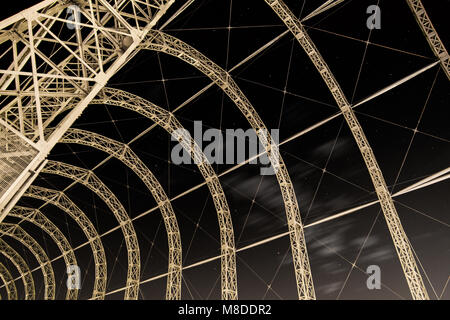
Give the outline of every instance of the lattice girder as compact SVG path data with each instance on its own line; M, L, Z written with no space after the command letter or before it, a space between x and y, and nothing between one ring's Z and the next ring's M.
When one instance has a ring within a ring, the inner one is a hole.
M252 105L228 73L208 58L186 43L174 37L159 31L151 30L148 35L148 40L142 42L141 48L167 53L184 61L196 68L207 76L225 92L238 108L258 135L261 143L264 146L280 187L285 208L290 237L294 268L299 299L315 299L313 280L311 273L304 233L298 204L292 183L286 167L277 146L273 141L265 125Z
M54 272L50 261L46 253L34 238L33 238L18 225L11 224L7 223L2 223L0 226L0 234L6 235L13 238L29 249L38 262L43 274L44 280L44 300L55 300L55 288L56 290Z
M402 226L391 196L383 176L367 139L360 124L359 123L353 110L333 74L299 20L282 1L278 0L264 0L274 11L286 25L297 40L312 62L322 77L338 105L355 140L362 155L371 178L383 212L410 290L412 295L413 299L429 299L427 292L413 255L409 241Z
M128 145L95 133L84 130L70 128L59 142L64 143L80 144L92 147L103 151L123 162L127 166L141 179L151 192L157 203L162 215L166 230L168 241L169 250L168 261L168 271L166 297L168 300L181 299L182 263L182 251L181 238L177 220L170 201L158 180L148 168L132 150Z
M25 293L25 300L35 300L35 287L33 278L30 270L27 264L23 258L8 244L4 240L0 238L0 251L4 256L8 258L17 269L23 282Z
M14 281L8 269L1 263L0 264L0 277L2 280L6 288L8 299L9 300L17 300L18 296L17 293L17 289Z
M98 97L93 100L92 103L110 105L122 107L139 113L153 121L179 140L180 144L186 149L194 160L206 182L211 194L219 220L219 228L221 233L222 263L222 298L226 300L237 299L237 285L235 259L235 254L234 233L228 204L218 177L210 165L208 160L200 148L192 138L187 136L179 136L179 132L184 132L182 125L178 122L173 114L166 110L159 107L147 100L122 90L110 88L105 88ZM120 147L112 146L120 151Z
M83 211L66 195L63 192L37 186L31 185L29 189L25 192L24 196L41 200L53 205L63 211L75 221L87 238L92 251L94 262L95 274L92 299L97 300L102 300L105 296L107 280L107 265L105 251L99 235L93 224Z
M93 171L64 163L56 161L48 161L47 165L42 170L41 172L63 176L73 180L83 185L99 196L105 203L113 213L121 228L124 238L127 250L128 261L127 280L127 288L124 296L126 300L138 299L140 280L140 251L136 233L132 222L128 214L123 206L112 191L97 177Z
M406 0L428 42L436 57L440 60L442 68L446 74L448 79L450 80L450 57L447 50L442 42L429 17L421 1L422 0Z
M67 268L69 269L70 266L78 266L77 261L73 250L70 244L67 239L57 226L52 222L38 209L29 208L20 206L16 206L10 211L9 216L19 218L34 224L40 228L49 235L58 247L62 254ZM67 288L66 300L76 300L78 296L78 289L74 288Z

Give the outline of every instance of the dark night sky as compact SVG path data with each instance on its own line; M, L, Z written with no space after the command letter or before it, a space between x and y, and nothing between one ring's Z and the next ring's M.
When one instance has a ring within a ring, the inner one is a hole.
M333 72L349 100L355 103L436 60L410 10L404 0L380 0L381 29L370 31L366 26L366 8L377 0L349 0L305 23L309 34ZM450 166L449 103L450 99L448 79L438 65L390 91L356 108L355 112L373 149L390 190L395 192ZM341 218L306 228L306 238L317 299L410 299L409 291L379 205L374 205ZM376 199L371 181L355 142L341 116L324 125L279 147L294 186L305 225ZM230 73L251 102L269 129L279 128L282 141L337 112L338 108L312 63L292 36L288 34L255 57ZM230 69L250 54L287 29L263 0L198 0L165 28L166 32L187 42L225 69ZM450 271L450 181L445 181L395 198L395 204L404 227L421 265L420 269L431 298L450 299L449 279ZM279 187L274 176L260 176L258 165L246 165L220 178L231 210L237 249L287 231L286 219ZM174 57L149 51L141 51L109 81L108 86L125 90L141 96L166 109L173 110L211 81L197 70ZM287 236L237 254L239 298L244 299L296 299L297 295L289 242ZM184 266L220 254L219 232L215 209L207 188L204 186L172 202L181 231ZM194 164L177 166L167 161L174 143L163 129L155 128L130 145L160 181L170 198L202 182L202 177ZM184 127L193 131L193 121L202 120L204 128L248 129L249 125L233 102L215 85L175 114ZM90 130L123 142L128 142L151 125L151 121L133 112L110 106L91 105L73 127ZM145 186L133 172L117 160L111 160L94 171L119 198L132 218L155 206L155 202ZM134 221L141 252L141 280L150 278L167 271L167 241L161 215L156 211ZM183 271L183 299L220 299L220 260ZM108 292L125 286L127 258L121 230L117 230L102 238L108 261ZM102 200L82 186L76 185L66 193L85 211L101 234L116 226L117 221ZM105 153L84 146L59 144L54 148L49 158L92 169L106 157ZM55 207L48 205L41 209L67 236L73 247L85 242L84 236L75 223ZM422 0L442 39L448 48L448 19L442 14L450 9L450 1ZM84 277L80 298L87 299L91 295L93 283L93 262L89 245L75 252ZM30 223L22 222L22 226L45 248L51 259L61 253L50 238ZM163 299L165 294L166 279L162 278L142 285L140 299ZM303 17L325 1L311 0L288 0L284 1L297 16ZM367 290L365 269L370 265L380 265L382 290ZM66 187L71 180L42 173L34 184L59 189ZM58 285L57 299L65 297L64 261L60 259L53 264ZM7 239L34 267L38 265L33 256L12 239ZM41 201L25 198L19 204L34 207L42 205ZM34 271L35 282L42 298L42 274ZM217 173L225 172L231 165L212 165ZM10 7L1 13L4 18L20 10ZM0 260L17 276L17 270L2 256ZM123 292L107 295L107 299L123 299ZM9 216L5 222L18 222ZM31 1L19 9L32 5Z

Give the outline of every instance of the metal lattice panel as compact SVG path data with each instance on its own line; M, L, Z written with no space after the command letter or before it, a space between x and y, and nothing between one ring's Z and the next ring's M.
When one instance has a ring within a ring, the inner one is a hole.
M61 106L79 99L73 97L75 93L86 95L97 87L101 87L123 62L126 57L132 53L134 48L174 1L158 1L140 2L125 0L120 1L92 0L90 1L77 1L78 9L82 16L83 22L60 17L70 3L55 1L45 1L0 23L0 43L9 45L1 55L7 55L13 61L8 69L1 72L0 85L4 95L12 94L13 99L3 106L1 113L10 125L31 138L42 135L43 125L59 111L57 105ZM61 23L73 24L76 28L74 33L57 35L54 28ZM46 54L44 49L46 43L58 43L62 47L57 57ZM18 75L27 76L26 81L16 82ZM129 41L129 45L123 44L126 37ZM42 64L36 64L38 59Z
M163 128L177 139L180 143L189 153L198 167L207 184L215 206L218 217L220 233L222 257L221 263L222 283L222 298L225 300L234 300L238 298L237 289L236 264L234 236L233 226L230 212L226 198L219 180L217 176L203 152L193 139L189 136L183 136L182 133L186 133L173 114L140 97L121 90L109 88L105 88L101 93L101 97L93 100L93 103L113 105L123 107L139 113L150 119Z

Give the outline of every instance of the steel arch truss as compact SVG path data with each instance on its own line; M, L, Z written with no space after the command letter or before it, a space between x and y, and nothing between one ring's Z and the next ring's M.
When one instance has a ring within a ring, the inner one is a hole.
M301 23L283 2L279 0L264 0L268 4L286 25L305 51L325 82L338 105L349 127L361 153L370 175L383 212L409 287L412 295L413 299L429 299L428 295L413 255L409 241L403 228L390 193L372 150L360 124L359 123L353 110L333 74L314 44Z
M128 145L92 132L78 129L71 129L68 130L60 141L62 143L80 144L92 147L103 151L123 162L127 166L142 180L151 192L159 207L164 221L168 240L169 251L168 264L169 264L168 271L166 297L167 300L181 299L182 263L182 249L180 233L176 217L171 204L159 181L142 161L131 149Z
M6 288L8 299L9 300L17 300L18 296L17 293L17 289L14 281L8 269L1 263L0 264L0 277L2 280Z
M25 165L16 168L18 172L4 185L0 185L0 222L17 200L27 187L29 178L34 176L28 170L36 170L57 142L107 82L134 53L138 45L174 2L174 0L151 0L147 1L125 0L81 0L72 5L70 1L45 0L36 5L0 22L0 56L8 67L4 70L0 70L0 93L7 97L0 105L0 115L2 126L7 128L8 140L19 139L21 144L28 143L22 148L32 156L18 156ZM68 103L76 105L72 112L66 116L48 139L44 137L43 131ZM0 140L2 152L11 152L4 140ZM59 46L56 53L48 49L55 44ZM63 28L71 28L74 32L59 32ZM67 9L73 12L66 17L62 17ZM0 162L1 167L7 167L5 163ZM0 170L2 177L6 170Z
M26 232L18 225L11 224L7 223L2 223L0 226L0 234L6 235L11 237L15 239L21 243L30 250L35 257L38 262L43 274L44 280L44 299L49 300L55 300L55 279L53 269L50 261L47 255L40 245Z
M106 88L101 91L100 96L92 101L94 103L118 106L137 112L150 119L163 128L170 134L175 137L186 150L188 150L190 155L194 160L206 182L212 197L218 217L221 245L221 275L222 299L227 300L236 300L238 297L237 286L236 263L234 235L234 231L230 212L226 198L219 180L215 172L201 149L178 121L173 114L166 110L159 107L147 100L122 90Z
M127 287L124 298L128 300L138 299L140 279L140 255L139 246L136 233L132 222L123 206L111 190L97 177L93 171L56 161L48 161L47 165L42 170L41 172L63 176L83 185L99 196L105 202L116 218L120 226L123 233L127 249L128 262L127 281Z
M273 142L268 130L256 111L247 98L227 72L201 53L189 45L178 39L162 32L151 30L148 35L148 39L141 44L142 49L147 49L166 53L182 60L193 66L206 75L225 92L236 105L258 135L261 143L264 146L280 187L287 217L287 222L290 234L291 247L297 287L299 299L315 299L315 294L312 275L311 273L304 232L297 200L291 180L286 167L278 149L278 146Z
M201 150L171 113L141 98L123 91L104 87L107 82L138 50L148 49L166 53L181 59L201 71L223 90L236 105L259 136L270 160L280 186L287 218L299 299L316 299L301 218L295 193L285 164L265 125L252 105L228 73L194 48L174 37L151 29L175 0L77 0L75 7L68 1L45 0L31 8L0 22L0 59L7 61L8 68L0 71L0 95L7 97L0 103L0 223L40 171L67 177L86 186L100 197L114 214L124 235L128 256L128 269L125 299L137 299L140 279L140 256L137 238L131 219L115 195L92 171L52 160L44 167L45 158L57 142L85 144L107 152L123 162L137 174L150 190L160 209L165 223L169 245L169 267L166 296L169 300L181 298L181 273L182 253L179 229L170 201L154 175L127 145L99 135L70 127L89 103L110 104L136 111L151 119L175 137L194 159L206 182L214 201L219 221L222 257L222 298L237 299L236 253L231 215L219 179ZM352 108L331 71L301 23L281 0L265 0L286 25L308 55L336 101L357 144L370 175L413 299L425 299L429 298L407 237L400 220L378 163ZM104 298L106 287L106 258L99 235L86 215L62 192L31 186L25 194L56 205L74 218L87 236L94 254L96 272L93 298ZM44 274L46 299L55 299L54 276L50 261L38 243L18 225L4 224L0 226L0 233L13 237L29 248L38 261ZM406 0L445 72L450 80L450 59L420 0ZM59 246L66 263L76 262L73 250L60 230L37 209L16 207L12 214L42 227ZM0 239L0 249L17 267L24 281L26 299L35 299L34 283L29 269L24 260L4 240ZM63 111L72 109L54 129L47 128ZM61 16L69 7L77 12L75 20ZM56 31L65 25L73 27L74 31L61 35ZM45 47L54 44L59 46L55 54ZM0 266L0 277L10 278ZM68 292L67 297L76 298L77 291Z
M63 192L37 186L31 185L24 195L24 196L41 200L53 205L57 207L71 217L78 225L82 230L86 237L91 247L95 266L95 275L92 298L96 300L101 300L105 297L107 278L107 265L105 251L99 235L92 223L83 211Z
M8 244L4 240L0 238L0 252L6 257L10 260L17 269L23 282L25 293L25 300L35 300L35 287L33 278L30 270L27 264L23 258Z
M20 206L16 206L10 211L9 216L19 218L34 224L40 228L49 235L56 244L60 250L62 254L67 268L73 265L77 266L77 261L73 250L70 244L67 239L57 226L54 224L38 209L29 208ZM78 289L74 288L67 288L66 299L69 300L76 300L78 295Z
M421 0L406 0L417 21L428 42L436 57L440 60L442 67L448 78L450 81L450 57L446 49L434 27L426 12Z

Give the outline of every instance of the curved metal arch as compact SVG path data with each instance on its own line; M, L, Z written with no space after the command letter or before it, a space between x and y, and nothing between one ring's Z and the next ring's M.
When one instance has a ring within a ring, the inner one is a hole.
M140 280L140 255L139 246L136 233L131 220L123 206L112 191L97 177L93 171L64 163L56 161L48 161L46 165L41 172L63 176L73 180L83 185L99 196L107 205L113 213L117 220L123 233L127 250L128 262L127 279L124 299L129 300L138 299Z
M178 121L172 113L156 105L145 99L122 90L110 88L106 88L101 91L100 96L92 100L92 103L101 104L105 104L122 107L139 113L153 121L160 126L177 139L184 148L189 151L190 155L194 160L206 182L212 197L218 217L221 245L221 273L222 299L227 300L234 300L238 299L236 268L236 252L234 238L234 230L230 212L224 191L216 174L202 150Z
M0 234L6 235L15 239L21 243L30 250L35 257L39 264L43 274L44 280L44 300L55 300L55 281L54 272L50 260L47 255L43 249L36 241L33 237L32 237L18 225L7 223L2 223L0 226Z
M77 261L73 250L70 244L67 239L57 226L50 221L39 209L29 208L20 206L16 206L9 212L9 216L19 218L34 224L40 228L48 234L53 240L56 244L60 250L63 256L65 263L68 268L73 265L77 265ZM66 300L76 300L78 296L78 289L67 288Z
M286 213L288 226L290 233L290 238L298 295L299 299L316 299L315 294L312 275L311 273L304 232L297 200L289 174L282 158L279 152L278 146L272 143L272 139L265 125L250 102L228 73L212 61L197 50L186 43L174 37L159 31L151 30L147 36L147 41L143 41L139 46L143 49L147 49L166 53L182 60L193 66L206 75L225 92L236 105L258 135L262 144L267 152L268 157L275 172L281 191Z
M7 292L8 298L8 300L17 300L18 296L17 293L17 289L14 281L8 269L1 263L0 264L0 277L4 283Z
M171 204L166 194L158 180L142 161L131 149L128 145L95 133L79 129L70 128L59 142L63 143L80 144L92 147L103 151L123 162L127 166L140 178L151 192L159 207L164 221L169 245L168 270L166 298L167 300L181 299L182 263L182 249L180 233L176 217Z
M10 260L17 269L23 282L25 294L25 300L35 300L35 287L33 278L30 270L27 264L23 258L8 244L4 240L0 238L0 253L1 253Z
M175 137L185 149L189 151L189 155L193 158L206 182L212 197L215 206L219 221L219 226L221 238L221 249L222 253L221 264L222 290L222 298L225 300L235 300L238 296L237 287L235 247L234 238L234 230L230 212L226 198L219 180L215 172L203 152L197 144L187 133L172 113L156 105L145 99L122 90L110 88L104 88L98 97L92 100L92 104L104 104L122 107L139 113L153 121Z
M398 256L410 290L412 295L413 299L429 299L429 297L416 263L408 238L404 230L387 186L372 149L354 112L333 74L314 44L301 23L284 3L280 0L264 0L286 25L305 51L325 82L328 88L338 105L349 127L361 153L371 178L389 229Z
M89 242L93 255L95 267L95 276L93 290L92 299L97 300L102 300L105 296L107 280L107 265L105 251L99 235L92 223L86 215L64 192L37 186L31 185L24 194L24 196L41 200L46 202L55 206L70 216L78 225L82 230Z
M450 80L450 57L447 50L442 42L429 17L421 1L422 0L406 0L418 23L429 44L435 55L440 61L443 69L446 74L448 79Z

